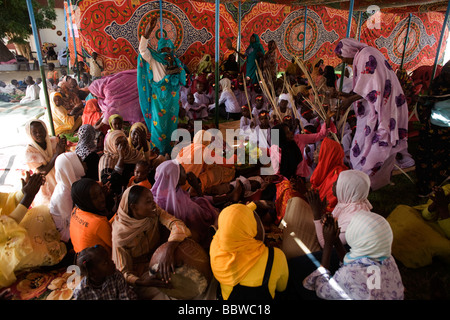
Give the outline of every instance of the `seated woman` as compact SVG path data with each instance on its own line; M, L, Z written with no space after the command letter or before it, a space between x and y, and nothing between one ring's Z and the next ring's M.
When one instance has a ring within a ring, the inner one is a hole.
M69 229L72 210L73 210L73 203L71 193L72 184L76 181L82 178L85 174L85 169L81 160L75 152L68 152L57 157L55 164L55 176L57 184L56 186L49 205L50 211L56 226L61 235L61 240L65 242L69 242L70 236L70 229Z
M392 231L387 220L378 214L366 211L357 211L351 220L345 235L350 250L347 254L340 240L338 223L331 216L325 223L323 229L325 244L320 266L303 280L303 284L306 289L315 291L318 298L329 300L404 300L404 288L401 276L394 258L391 254L391 249L393 238ZM332 276L329 270L331 251L335 247L344 262ZM376 277L370 276L375 272Z
M50 137L48 133L47 128L44 122L40 120L31 120L25 124L25 130L29 143L26 148L25 153L25 161L29 169L35 172L45 173L45 182L41 188L34 201L34 204L39 205L48 205L52 194L56 185L54 165L57 157L61 154L65 152L66 144L66 138Z
M239 120L241 116L241 106L238 102L234 93L231 87L231 82L229 78L224 78L220 80L220 86L221 92L218 103L219 107L219 113L222 118L227 119ZM209 104L209 110L215 109L215 104Z
M82 118L82 124L88 124L92 125L95 129L101 132L105 135L110 127L107 125L102 123L103 115L103 114L98 104L98 100L94 98L87 101L83 111Z
M167 159L163 156L158 154L158 150L153 150L149 141L148 140L149 133L147 127L144 123L140 122L136 122L131 126L128 140L130 147L138 151L144 155L146 160L150 163L152 169L156 169L157 166Z
M314 225L314 218L312 209L306 198L306 188L302 179L298 177L290 180L284 180L276 185L276 197L275 204L277 215L275 223L282 230L283 238L281 248L288 260L292 258L305 255L308 251L315 252L321 250L320 245L317 239L316 231ZM306 252L297 243L297 238L300 239L307 248Z
M62 93L56 92L50 94L50 103L52 114L55 132L56 136L62 133L72 133L81 126L82 120L81 113L77 113L71 116L71 110L68 105L65 104L61 94Z
M337 204L332 212L332 216L338 221L340 230L340 239L342 244L346 244L345 232L351 220L356 213L360 211L370 211L373 207L367 199L370 189L370 178L364 172L357 170L347 170L340 173L337 180L333 184L332 188L333 194L337 199ZM318 192L313 191L307 194L308 201L313 210L315 228L318 240L322 248L324 247L324 236L322 232L323 216L327 206L326 202L321 200Z
M66 246L60 241L60 237L47 207L42 205L29 209L35 197L44 181L44 175L37 173L30 175L29 171L25 180L22 180L22 190L8 194L6 193L0 193L0 288L9 286L16 281L15 272L29 268L41 266L50 266L59 263L67 253Z
M184 168L187 173L192 172L200 181L200 186L203 193L207 194L211 188L224 184L228 184L235 176L235 172L234 165L226 165L226 159L222 159L224 164L218 164L214 163L215 158L213 155L213 150L209 151L207 148L211 143L212 137L211 133L207 131L201 130L195 134L192 144L181 149L176 159ZM187 182L183 187L184 190L188 190L191 185ZM200 159L200 163L196 163L195 159Z
M80 127L78 131L78 142L75 151L76 153L86 165L86 173L85 177L98 181L99 176L98 173L98 166L100 158L97 152L97 148L96 133L93 125L85 124Z
M132 286L140 299L155 299L160 293L156 287L167 286L170 279L170 275L174 270L174 252L180 242L192 234L182 221L177 219L156 205L150 190L141 186L132 186L124 191L116 216L112 224L112 257L117 269L123 273L128 284ZM162 276L162 281L149 276L149 263L154 252L162 243L160 231L161 226L167 228L170 232L168 243L164 257L159 264L159 271Z
M87 178L83 178L72 183L71 196L75 208L71 215L70 224L70 238L75 252L78 253L85 249L96 245L100 245L106 249L111 257L112 251L112 228L107 218L109 214L106 205L106 198L101 186L95 180Z
M437 187L433 188L433 192L427 203L413 207L402 205L397 206L390 214L387 219L392 229L394 235L394 239L392 247L393 256L408 268L417 268L426 266L431 264L434 258L438 258L450 264L450 183L441 188Z
M344 152L342 146L337 142L329 138L325 138L322 142L319 148L317 148L314 154L314 161L317 165L310 179L311 185L313 189L318 189L320 196L321 201L325 199L328 201L327 212L332 212L337 203L337 199L333 194L332 186L337 179L340 173L348 169L344 164Z
M208 248L211 240L208 228L217 224L218 210L211 204L215 202L231 200L233 195L241 192L239 188L235 188L233 192L227 195L212 197L190 197L189 193L181 188L186 182L192 179L197 179L192 173L186 174L184 167L175 160L163 162L156 170L155 182L151 190L153 194L155 202L163 209L177 218L183 221L191 231L194 239L205 248Z
M212 241L210 250L211 266L214 276L220 284L221 294L224 300L270 300L275 298L276 291L280 292L285 290L289 275L287 262L284 253L278 248L269 248L264 245L264 229L259 216L253 211L257 208L253 202L248 205L235 204L226 208L220 213L218 221L218 229Z
M115 130L108 133L105 140L104 147L104 153L100 159L99 164L99 179L104 185L110 182L111 184L111 190L114 194L119 195L122 193L122 188L126 188L133 173L135 168L135 164L139 161L145 159L144 155L135 149L129 147L127 138L124 132L120 130Z

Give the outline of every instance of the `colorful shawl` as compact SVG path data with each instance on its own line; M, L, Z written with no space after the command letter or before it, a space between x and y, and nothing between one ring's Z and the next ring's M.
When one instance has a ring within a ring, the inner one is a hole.
M257 67L256 62L258 58L258 54L260 51L263 55L265 53L264 49L257 34L253 34L252 36L254 36L256 41L254 43L250 43L245 52L247 56L246 63L246 76L251 78L252 83L258 83L257 72ZM259 67L262 68L261 64Z

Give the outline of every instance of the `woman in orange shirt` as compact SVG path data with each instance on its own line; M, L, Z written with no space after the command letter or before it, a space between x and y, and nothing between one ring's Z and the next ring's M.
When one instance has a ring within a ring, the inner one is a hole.
M73 183L72 187L71 194L75 207L71 217L70 226L70 236L75 252L81 252L83 249L97 245L104 246L111 255L112 243L112 228L110 223L107 218L108 211L106 207L105 195L100 184L93 179L83 178Z

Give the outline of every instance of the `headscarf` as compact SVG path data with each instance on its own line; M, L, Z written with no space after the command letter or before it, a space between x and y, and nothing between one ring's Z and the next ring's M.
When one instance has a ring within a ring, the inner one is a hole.
M111 129L109 130L113 131L115 130L112 125L112 123L115 118L120 118L123 122L123 117L118 114L114 114L112 115L108 118L108 122L110 126Z
M356 54L364 48L368 46L368 45L351 38L343 38L337 45L334 51L337 55L341 56L344 58L354 58Z
M210 248L211 268L216 279L222 284L230 286L235 286L245 277L264 252L266 247L262 241L254 239L257 234L257 223L253 211L257 208L253 202L247 205L239 204L234 204L225 208L220 214L218 220L218 229L213 238Z
M101 179L101 175L103 170L108 168L112 168L116 165L119 158L118 151L116 145L117 140L122 137L126 137L125 133L121 130L114 130L107 135L105 139L104 146L104 153L99 162L99 179ZM125 164L135 164L139 161L145 159L144 155L135 149L130 148L130 147L127 143L125 152L124 161Z
M121 247L125 246L129 243L136 238L136 236L144 232L144 231L148 231L153 227L157 227L158 226L154 219L158 216L152 217L148 217L141 219L135 219L129 215L129 208L128 201L130 190L137 186L133 186L126 189L123 194L121 199L117 213L112 224L112 237L113 247ZM113 250L113 259L115 262L114 255L116 250ZM158 209L155 205L155 211Z
M81 158L83 162L91 153L96 151L97 147L96 141L95 139L96 133L95 129L92 125L88 124L84 124L79 128L78 133L78 142L75 151Z
M249 46L246 50L246 54L250 47L251 48L255 51L260 51L264 54L265 52L263 47L260 41L259 36L255 33L251 35L255 37L255 42L250 42Z
M49 163L53 156L53 150L47 128L44 122L40 120L34 119L29 121L25 124L25 132L26 134L29 139L29 144L36 149L37 149L47 163ZM42 124L43 128L45 129L46 135L46 148L45 150L40 147L38 143L34 140L31 134L31 124L34 122Z
M212 68L212 60L211 55L207 54L205 54L201 59L198 64L198 66L197 73L200 74L206 71L210 71ZM209 58L208 60L206 59Z
M219 83L222 89L222 92L232 92L231 86L231 82L230 79L226 78L224 78L220 80Z
M94 205L93 206L92 200L90 195L90 191L93 186L97 184L95 180L88 178L83 178L74 182L72 185L71 194L72 200L74 205L83 211L100 215L103 215L103 213L98 211Z
M157 49L160 53L162 49L167 47L168 48L172 51L175 47L172 41L168 38L160 38L158 42L158 47Z
M319 156L319 162L310 179L312 186L319 189L320 197L323 200L326 196L329 206L328 210L333 209L337 202L337 198L333 195L332 188L333 183L336 181L341 171L348 170L348 169L344 164L344 157L345 155L342 146L337 142L326 137L321 144Z
M355 213L359 211L370 211L373 207L367 199L370 190L371 182L369 176L364 172L357 170L348 170L340 172L336 185L337 204L332 213L335 218L337 218L342 231L344 231L350 222Z
M351 248L349 253L347 253L344 259L344 264L348 264L354 260L366 257L370 259L381 260L388 258L391 254L391 250L393 239L393 233L389 224L385 218L378 214L367 211L358 211L351 220L346 232L346 239L348 244Z
M148 129L146 125L144 123L140 122L135 122L131 127L129 131L129 135L128 140L129 146L133 149L135 149L134 144L133 146L131 135L133 131L139 128L143 129L146 135L148 134ZM146 140L146 141L150 151L151 148L150 143Z

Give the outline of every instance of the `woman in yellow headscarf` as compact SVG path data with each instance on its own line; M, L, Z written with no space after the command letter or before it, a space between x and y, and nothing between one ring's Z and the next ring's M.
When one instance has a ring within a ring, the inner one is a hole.
M264 229L258 215L254 212L256 206L253 202L247 205L234 204L226 208L220 213L218 221L218 229L211 243L210 250L211 265L214 276L220 284L223 300L238 300L249 299L256 300L273 299L276 291L281 292L286 289L289 273L286 257L280 249L266 247L263 241L264 237Z
M72 133L81 126L82 122L82 118L80 113L76 113L75 115L71 115L65 106L64 101L62 94L58 92L55 92L50 94L50 102L55 132L56 136L63 133Z

